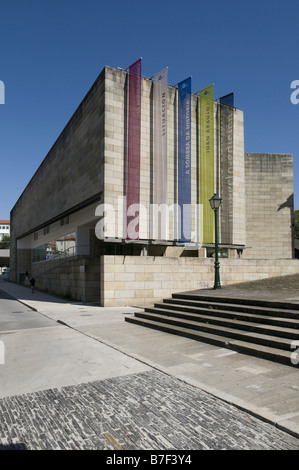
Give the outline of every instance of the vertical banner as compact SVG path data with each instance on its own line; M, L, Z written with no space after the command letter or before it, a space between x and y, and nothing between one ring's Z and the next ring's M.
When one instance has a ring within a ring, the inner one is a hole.
M191 241L191 77L178 84L178 206L180 213L178 216L178 241L182 243Z
M215 191L214 182L214 85L211 85L200 91L200 203L202 207L203 221L203 238L202 243L214 243L214 214L209 202L209 199L213 196Z
M154 193L153 200L156 208L160 207L160 211L155 211L154 226L154 239L163 240L167 239L167 217L163 217L163 209L166 209L167 199L167 124L168 78L168 69L166 68L153 77L154 124L154 161L153 184ZM162 214L162 215L159 221L158 213Z
M140 146L141 124L141 58L129 67L129 92L128 115L128 150L127 173L127 240L139 239L139 223L140 201Z
M221 98L220 99L220 180L220 193L222 198L221 215L221 235L222 243L233 244L233 168L234 120L234 94L232 93Z

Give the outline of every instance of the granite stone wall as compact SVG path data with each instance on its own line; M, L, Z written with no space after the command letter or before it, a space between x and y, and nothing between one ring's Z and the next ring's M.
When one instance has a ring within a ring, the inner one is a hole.
M199 257L183 257L181 247L167 247L164 256L101 256L100 260L78 257L52 267L46 262L29 266L32 248L34 233L48 224L54 227L65 214L71 213L80 218L80 210L91 209L98 199L112 207L115 224L107 224L105 238L125 238L124 198L126 191L128 73L106 66L75 112L34 175L11 212L11 279L17 281L19 272L38 270L38 285L43 290L83 301L101 301L102 305L144 305L169 296L174 292L213 286L214 259L205 257L205 249L199 249ZM243 112L233 108L231 112L232 145L227 144L227 173L219 167L219 123L217 119L219 104L215 102L215 191L226 185L226 193L231 200L226 201L225 222L220 210L220 242L237 247L245 247L242 258L221 260L222 284L256 279L298 271L298 263L293 262L292 227L293 195L293 171L291 155L262 154L244 154L244 135ZM140 189L140 202L146 210L140 214L140 239L151 240L150 205L153 201L153 80L142 78ZM177 88L168 86L168 205L176 205L178 197L177 178L178 155ZM199 203L200 140L199 97L193 93L191 100L191 197L193 209ZM176 239L176 215L170 210L168 241ZM90 215L88 220L78 220L72 231L81 226L88 240L90 227L88 223L94 221ZM194 233L198 230L197 213L193 210L191 228Z
M176 257L164 257L142 256L138 257L128 256L101 256L101 301L103 306L120 306L124 305L139 306L151 305L155 302L165 298L169 298L173 293L213 287L214 283L214 259L210 258ZM251 259L228 259L220 260L220 272L222 285L268 278L282 275L299 273L299 261L294 259L287 262L283 260Z
M293 159L292 155L286 154L270 154L246 153L244 157L245 163L246 217L246 250L244 250L244 257L252 259L288 259L293 258L294 253L293 248L293 216L294 212L293 193Z
M61 133L27 186L11 212L11 280L17 280L18 266L17 246L15 240L58 218L68 211L95 197L103 191L104 177L104 117L105 95L105 68L79 106Z
M95 258L80 256L72 258L56 260L55 262L45 262L35 263L33 267L33 274L36 280L36 288L45 292L59 296L65 299L86 302L95 302L99 303L101 301L100 294L100 287L101 271L100 260Z

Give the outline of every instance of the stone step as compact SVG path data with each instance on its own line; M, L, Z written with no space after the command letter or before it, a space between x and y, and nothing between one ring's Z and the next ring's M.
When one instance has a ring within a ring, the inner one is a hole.
M126 321L131 323L177 335L182 336L199 341L220 347L224 347L237 352L246 354L281 363L287 365L292 366L291 357L291 350L287 351L260 344L257 344L225 336L192 329L185 327L180 327L143 318L133 317L126 317Z
M210 309L217 309L248 313L261 314L259 315L283 318L288 318L294 320L299 320L299 311L295 308L284 308L278 307L276 302L263 304L262 305L255 303L251 304L249 300L244 300L242 303L233 301L233 299L228 300L220 299L215 300L215 298L204 300L197 296L194 299L174 297L162 300L164 303L187 307L207 307ZM292 304L292 307L297 307L297 306Z
M228 307L223 304L219 304L216 309L211 304L205 305L202 303L192 305L188 304L180 303L176 301L170 302L166 301L162 303L156 303L153 308L160 311L167 310L174 312L189 313L195 316L194 318L199 315L206 315L211 317L216 316L223 318L231 319L240 321L257 323L265 325L271 325L283 328L299 329L299 318L279 317L278 315L274 316L270 316L269 314L262 314L262 310L255 312L254 307L251 313L243 313L242 311L231 309L222 309L220 306ZM152 311L152 308L146 308L145 311Z
M243 306L241 305L251 306L275 308L281 310L282 312L285 310L297 311L299 314L299 302L298 304L287 302L282 302L265 300L253 299L249 299L233 297L228 297L205 295L200 294L200 295L189 293L176 293L171 295L173 299L193 300L218 303L228 303Z
M291 351L291 347L292 341L299 339L299 334L289 337L276 335L276 330L271 329L268 330L261 327L258 331L250 325L246 325L244 330L244 326L237 323L233 324L226 323L220 319L217 321L213 322L207 316L207 321L204 319L195 319L179 318L174 314L173 316L169 311L169 315L159 312L139 312L134 314L136 318L141 318L154 321L159 323L167 324L178 327L184 327L216 335L223 336L252 343L256 343L275 348Z
M294 351L294 341L299 341L299 304L286 303L236 298L225 298L221 296L199 295L191 293L173 294L172 299L165 299L151 307L145 308L143 312L135 313L135 317L127 317L126 320L136 324L157 329L174 334L184 336L204 342L232 349L241 352L277 361L285 364L292 365L291 356Z

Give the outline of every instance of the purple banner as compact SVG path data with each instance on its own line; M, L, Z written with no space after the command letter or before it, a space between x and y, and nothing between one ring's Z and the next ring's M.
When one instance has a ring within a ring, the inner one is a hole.
M139 239L139 209L140 203L140 146L141 124L141 58L129 67L129 98L128 121L128 150L127 173L127 239L133 240L135 239Z

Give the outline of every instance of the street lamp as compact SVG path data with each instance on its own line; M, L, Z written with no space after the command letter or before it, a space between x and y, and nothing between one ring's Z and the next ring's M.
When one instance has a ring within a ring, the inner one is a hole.
M218 195L219 194L214 194L214 196L210 198L209 202L210 202L211 207L214 211L215 217L215 274L214 289L219 289L221 288L219 267L220 265L219 261L218 246L218 210L221 204L222 200Z

